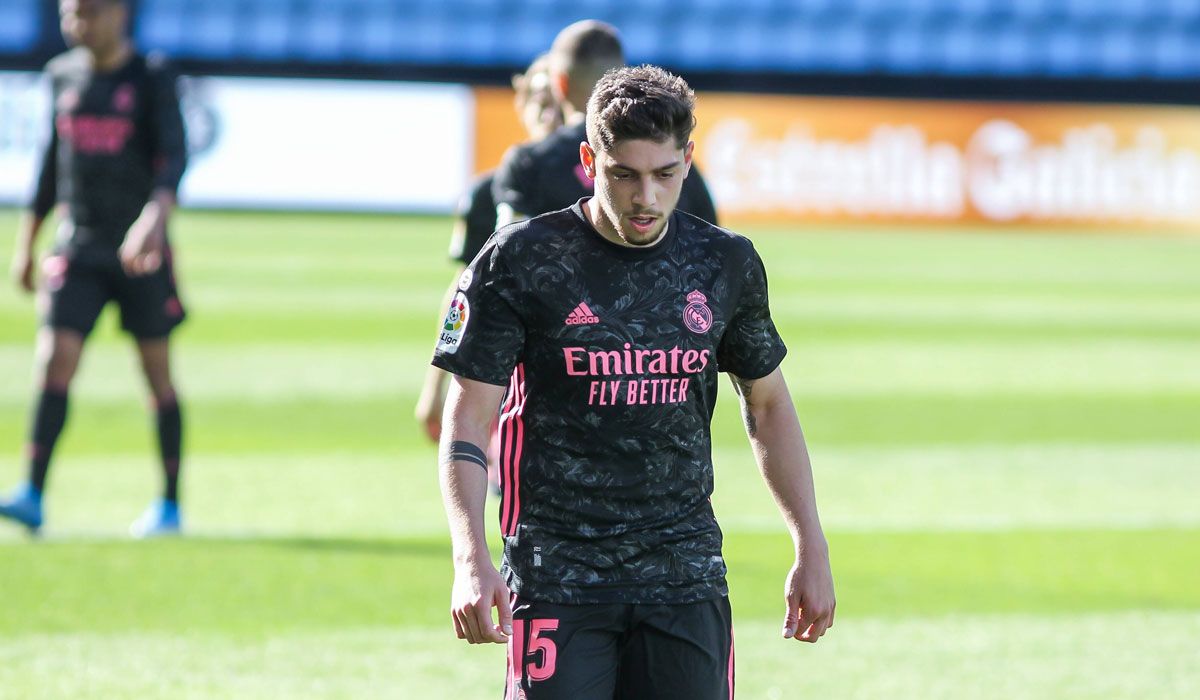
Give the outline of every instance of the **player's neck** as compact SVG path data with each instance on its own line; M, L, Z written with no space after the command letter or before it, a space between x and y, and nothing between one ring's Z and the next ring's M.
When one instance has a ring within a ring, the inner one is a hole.
M89 52L92 59L93 70L98 73L111 73L123 67L133 54L132 42L127 38L123 38L106 50L98 52Z
M598 234L607 241L623 247L643 250L653 248L665 240L669 227L669 219L659 234L653 241L642 244L634 244L626 240L616 231L615 224L608 220L595 196L593 196L584 203L583 210L587 221Z

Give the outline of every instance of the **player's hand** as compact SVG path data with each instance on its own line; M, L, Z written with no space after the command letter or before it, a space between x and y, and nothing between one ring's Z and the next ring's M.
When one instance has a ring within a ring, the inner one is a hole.
M140 218L130 230L119 250L120 263L128 276L142 276L150 274L158 270L162 263L165 238L160 230L139 228Z
M807 548L803 556L798 558L789 572L785 585L786 613L783 632L783 637L814 643L833 625L836 602L827 548L823 545Z
M35 267L33 258L30 253L19 250L12 260L11 271L12 277L17 286L22 290L30 293L35 290Z
M168 202L173 195L156 191L154 197L147 203L142 212L130 227L118 252L121 264L128 276L143 276L156 272L163 263L166 237L166 222L169 209Z
M512 633L512 613L510 601L510 592L504 580L489 560L477 566L456 566L451 609L457 638L467 640L470 644L491 643L506 644ZM493 622L491 610L494 606L498 611L498 622Z
M415 411L415 416L429 438L436 443L440 440L443 409L444 409L444 392L423 392L418 401Z

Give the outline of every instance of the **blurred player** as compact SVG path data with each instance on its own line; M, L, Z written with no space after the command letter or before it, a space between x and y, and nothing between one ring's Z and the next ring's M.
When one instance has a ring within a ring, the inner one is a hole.
M473 259L497 227L496 208L492 194L494 171L483 174L474 182L460 207L450 246L450 257L459 264L451 280L441 308L444 313L455 293L462 271ZM534 60L525 73L514 76L515 106L518 115L531 140L536 141L546 137L563 123L561 106L551 90L548 57L543 55ZM446 373L432 365L428 368L416 411L416 416L429 438L435 442L439 439L446 388Z
M520 145L510 149L497 170L493 191L500 225L566 207L593 193L593 182L579 164L579 144L586 140L585 113L592 88L605 72L624 65L625 59L621 40L615 27L595 20L584 20L568 26L558 34L549 53L552 86L562 105L565 125L543 140ZM693 168L684 185L678 208L712 223L717 223L717 216L711 195L697 169Z
M59 7L62 31L72 49L47 64L54 97L52 137L43 159L33 204L20 225L12 270L16 283L28 293L35 289L35 242L45 219L57 203L62 218L53 252L43 261L39 297L44 323L37 336L36 377L38 387L28 447L28 480L0 503L0 515L36 531L43 523L42 500L52 453L67 417L68 391L80 359L84 342L105 305L114 300L120 308L122 327L133 336L153 401L165 484L164 493L130 527L135 537L179 533L178 486L182 433L181 414L170 371L168 334L185 318L174 284L166 228L185 165L185 141L174 76L160 61L137 54L128 35L130 9L126 0L62 0Z
M815 642L833 622L835 602L827 547L818 516L807 448L779 365L787 351L771 319L764 266L749 240L675 209L693 156L694 95L683 80L652 66L611 71L598 83L588 105L587 142L578 146L580 164L596 184L594 198L499 230L472 263L452 304L455 331L442 333L433 362L452 374L441 446L441 483L451 529L455 572L451 612L457 636L472 643L508 643L507 699L724 698L733 697L732 627L719 528L714 517L710 425L716 400L718 371L728 372L739 395L753 453L791 532L796 550L785 584L784 637ZM501 403L502 568L495 570L485 541L483 449L489 421Z

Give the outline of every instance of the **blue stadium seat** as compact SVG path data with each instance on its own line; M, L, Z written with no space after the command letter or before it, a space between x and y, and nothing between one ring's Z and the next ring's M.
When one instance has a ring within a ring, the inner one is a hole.
M988 64L989 36L982 25L970 23L958 23L947 26L941 33L941 50L940 73L952 75L977 75L985 72Z
M936 37L924 23L909 21L895 24L880 32L878 42L881 58L880 66L884 72L897 75L924 74L936 71L941 59L933 49L936 45Z
M1075 77L1089 74L1090 58L1094 49L1093 43L1096 39L1077 27L1069 25L1049 30L1045 38L1044 61L1043 65L1045 74L1056 77Z
M1112 26L1098 35L1094 44L1096 53L1092 68L1093 74L1105 77L1130 78L1145 74L1149 67L1145 64L1149 63L1150 55L1134 30L1122 27Z
M0 7L0 53L19 53L29 50L37 41L40 29L39 24L41 20L38 0L6 0Z
M1063 14L1063 8L1060 0L1011 0L1008 7L1009 12L1016 20L1027 24L1044 28L1061 18Z
M1150 47L1148 60L1154 75L1168 79L1200 79L1200 55L1195 48L1200 45L1200 31L1173 28L1159 33L1149 41Z
M761 45L765 59L761 67L764 70L795 71L811 69L814 62L813 57L820 50L817 39L819 32L813 19L797 16L792 16L761 28Z
M296 54L310 61L335 61L344 60L347 56L345 32L347 28L343 13L339 12L335 4L329 4L324 7L316 7L308 14L296 35L299 40L296 47Z
M427 62L438 60L466 65L486 65L491 63L496 52L498 43L505 39L498 34L493 17L477 16L456 22L447 29L447 23L432 23L422 32L421 45Z
M272 7L264 2L257 2L244 9L246 13L241 25L238 38L238 54L259 60L272 61L284 60L288 56L291 19L277 8Z
M677 38L667 58L668 63L691 69L705 69L713 67L718 53L709 47L723 46L724 42L720 35L722 30L704 17L689 15L678 24L674 34Z
M1013 23L1008 23L1003 25L992 27L989 32L990 36L984 57L989 73L1004 77L1023 77L1035 72L1039 57L1034 51L1035 43L1034 38L1024 25Z
M703 70L808 71L858 74L882 71L897 75L1097 76L1130 77L1153 75L1178 77L1195 75L1200 43L1200 0L689 0L572 0L349 0L142 0L137 33L143 45L186 57L280 61L296 58L317 62L396 62L463 65L522 64L548 47L557 31L572 21L593 16L613 22L623 31L631 59ZM38 26L25 16L40 7L40 0L0 0L0 48L37 41Z
M395 36L395 26L399 20L398 15L385 3L372 3L365 7L358 13L347 20L346 33L354 39L346 43L345 55L349 60L370 63L387 63L393 60Z
M846 14L850 9L840 0L791 0L787 5L785 12L790 18L811 18L824 15L835 14Z
M819 26L810 39L814 44L814 50L810 56L810 65L817 71L839 73L852 73L865 72L874 66L876 55L872 30L864 24L851 21L839 25L824 27Z
M1200 3L1195 0L1160 0L1155 6L1164 10L1167 18L1173 22L1194 22L1200 20Z
M206 0L202 3L189 3L185 14L186 30L181 38L180 53L187 56L218 60L227 60L235 55L236 39L242 19L238 11L242 9L236 0Z
M444 39L444 22L438 15L425 12L404 15L390 14L388 30L377 29L380 54L374 59L379 62L420 63L436 63L448 57ZM451 51L447 63L456 59Z
M144 49L161 51L169 55L177 55L184 40L185 4L183 0L146 0L139 5L140 12L135 22L134 32L139 45Z
M957 23L973 21L999 14L1003 11L1008 4L1007 0L908 0L902 4L908 6L904 9L909 16L933 19L951 23Z

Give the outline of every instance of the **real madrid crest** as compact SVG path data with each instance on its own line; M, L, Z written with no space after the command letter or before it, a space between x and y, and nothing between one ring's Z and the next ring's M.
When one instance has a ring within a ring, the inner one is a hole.
M705 295L696 289L686 296L688 303L683 312L683 320L686 327L693 332L699 334L705 333L711 328L713 319L712 312L706 304L707 299Z

